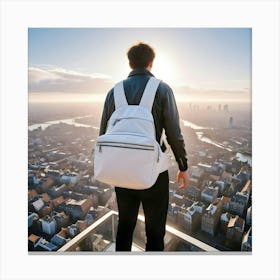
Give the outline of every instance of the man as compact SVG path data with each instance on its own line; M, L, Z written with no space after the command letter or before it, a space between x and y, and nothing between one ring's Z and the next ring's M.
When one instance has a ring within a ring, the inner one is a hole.
M116 251L131 251L133 232L136 224L140 203L142 203L145 217L145 224L147 241L146 246L146 251L164 251L164 239L169 197L169 181L168 170L159 174L157 181L151 188L144 190L135 190L118 187L115 187L119 214L119 219L116 242ZM169 143L177 161L179 169L177 177L178 183L181 179L183 183L179 188L184 189L189 181L187 160L184 141L180 128L178 111L172 90L167 84L161 81L156 93L152 109L156 132L156 139L159 143L164 128L168 143ZM154 51L148 44L140 43L131 47L127 54L130 66L132 70L123 84L127 101L129 105L139 105L144 90L149 78L153 76L151 71L155 55ZM111 89L106 98L100 128L100 135L105 134L107 126L107 123L115 109L113 89ZM163 151L167 148L162 144Z

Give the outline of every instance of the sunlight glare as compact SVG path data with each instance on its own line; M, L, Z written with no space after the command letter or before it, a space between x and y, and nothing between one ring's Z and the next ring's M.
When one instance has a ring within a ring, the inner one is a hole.
M173 60L171 56L166 53L162 52L157 52L153 65L152 69L152 73L158 78L164 80L165 82L174 84L176 81L177 77L177 73L175 65L175 60Z

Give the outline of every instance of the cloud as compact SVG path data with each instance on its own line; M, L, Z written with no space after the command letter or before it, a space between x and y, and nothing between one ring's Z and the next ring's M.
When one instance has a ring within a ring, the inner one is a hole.
M34 92L38 93L42 92L43 93L59 92L64 93L106 93L112 88L114 84L112 80L109 76L99 73L90 74L86 74L74 71L61 68L44 69L37 67L30 67L28 74L28 88L30 93Z
M29 87L29 93L47 93L55 95L58 93L65 93L69 94L73 93L80 94L90 94L96 95L105 94L113 87L115 83L110 76L101 73L85 74L84 73L51 66L45 67L43 66L29 67L29 79L28 83ZM212 89L208 88L204 89L191 87L186 85L174 86L174 94L182 100L190 100L211 101L221 100L244 101L250 101L251 97L251 89L246 87L234 90L230 89L220 90L222 89Z

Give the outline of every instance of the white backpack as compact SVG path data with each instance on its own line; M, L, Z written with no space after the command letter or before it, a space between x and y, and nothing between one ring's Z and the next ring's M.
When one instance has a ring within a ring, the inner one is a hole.
M151 77L146 86L141 101L139 105L128 105L124 91L123 82L119 82L114 88L114 93L115 109L108 123L107 129L105 134L98 137L96 141L94 157L94 176L96 180L115 186L133 189L146 189L152 186L156 181L159 174L168 169L168 158L166 154L162 152L159 144L156 140L156 134L153 116L151 112L155 96L160 80Z

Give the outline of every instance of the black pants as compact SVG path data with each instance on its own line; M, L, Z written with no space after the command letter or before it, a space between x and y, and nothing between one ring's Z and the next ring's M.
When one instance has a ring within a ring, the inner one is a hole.
M134 229L136 225L140 202L142 202L145 218L145 225L147 241L146 246L146 251L163 251L164 247L164 240L166 220L169 200L169 181L168 170L160 174L155 184L151 188L144 190L134 190L117 187L115 189L117 199L119 215L119 219L116 242L116 251L131 251L132 242Z

